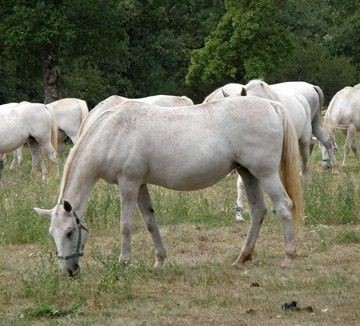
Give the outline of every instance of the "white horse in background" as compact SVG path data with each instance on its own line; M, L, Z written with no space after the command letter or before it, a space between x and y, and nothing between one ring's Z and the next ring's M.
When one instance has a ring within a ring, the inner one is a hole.
M217 100L222 99L229 96L242 96L246 95L244 92L244 87L242 84L236 83L229 83L217 89L211 93L206 97L202 103L208 103Z
M155 267L163 266L166 254L155 218L154 211L147 185L153 184L175 190L190 191L212 186L235 168L242 177L251 208L251 224L242 250L234 265L240 265L251 259L262 221L266 213L262 189L268 193L283 223L285 246L285 265L292 261L296 251L293 225L294 221L301 221L301 184L299 177L297 137L287 112L280 104L256 97L234 97L210 103L174 109L155 106L135 101L128 101L103 113L93 124L91 128L84 130L66 161L58 201L53 209L46 210L36 208L37 213L50 217L50 234L54 238L61 271L73 275L79 271L79 257L82 256L87 234L83 220L87 202L93 187L99 178L119 185L121 202L121 220L123 241L120 262L128 263L131 255L131 237L134 208L138 204L155 246Z
M21 147L15 151L13 151L13 160L10 166L10 170L12 170L15 166L17 162L19 166L20 166L23 160L23 156L22 152ZM17 106L20 103L13 102L11 103L9 103L0 105L0 110L8 108L12 108ZM7 154L0 154L0 159L1 165L0 169L4 168L3 167L3 160L5 159L5 155Z
M101 114L106 111L126 101L140 101L144 103L155 105L163 107L178 107L189 106L194 105L193 101L189 98L185 96L159 95L151 96L142 98L134 99L128 99L128 98L116 95L112 95L101 102L92 109L86 118L79 131L79 135L89 126L95 121L96 121Z
M334 155L335 151L334 141L331 136L321 125L321 109L324 103L324 97L323 92L319 86L313 85L305 82L294 81L290 82L287 82L276 84L271 85L271 88L277 92L294 92L292 93L298 96L301 94L306 100L309 105L311 112L311 116L312 134L319 140L321 144L325 147L322 154L322 163L324 168L331 168L332 163L335 159ZM299 99L302 97L298 97Z
M360 159L354 139L356 131L360 131L360 84L353 87L348 86L337 92L330 102L324 117L325 122L330 134L332 134L334 140L334 130L339 128L346 137L342 165L344 166L346 162L346 157L352 149L358 162L360 163ZM327 158L328 154L322 145L321 149L323 157Z
M296 131L302 162L302 175L306 181L308 177L308 161L310 154L310 144L312 131L311 128L311 115L310 108L305 99L298 98L301 96L286 92L280 91L276 92L266 83L260 80L253 80L244 86L246 90L247 95L270 99L282 103L288 112ZM240 222L244 221L243 214L243 202L245 198L242 179L239 174L237 182L237 199L235 211L236 213L235 219Z
M281 102L287 110L294 125L299 143L299 148L302 161L302 175L306 181L308 177L308 162L310 154L310 147L312 132L312 116L310 107L304 97L300 94L292 93L281 88L279 89L275 88L260 80L253 80L244 86L248 95L257 96Z
M302 82L293 82L270 85L261 80L253 80L244 86L245 91L241 91L245 94L269 99L282 103L288 112L294 125L298 139L300 154L302 161L302 172L305 182L308 180L308 163L310 155L311 135L314 134L323 140L327 147L331 144L330 137L328 137L320 125L320 110L323 99L314 88L315 86ZM242 222L244 219L242 214L243 210L243 202L245 198L241 178L239 175L237 182L238 195L235 209L236 215L236 220ZM224 96L230 96L224 90L223 93Z
M46 105L52 113L56 122L58 129L64 132L71 140L74 145L77 140L78 136L78 132L81 124L86 117L89 112L86 102L82 100L74 98L65 98L53 102Z
M11 106L0 110L0 154L7 153L15 150L27 142L32 156L32 169L31 173L34 174L41 158L41 153L40 146L44 149L50 161L59 168L56 156L57 136L57 128L50 111L42 104L38 104L23 102L15 106ZM42 162L41 166L43 179L46 177L46 167Z
M45 105L50 112L51 112L56 124L58 131L58 146L62 146L61 145L65 138L65 136L68 136L74 144L76 143L80 126L82 122L88 114L88 108L86 102L82 100L74 98L64 98ZM14 159L11 164L10 169L14 169L17 159L18 166L20 166L23 160L23 145L13 152ZM36 161L38 165L42 166L41 157Z

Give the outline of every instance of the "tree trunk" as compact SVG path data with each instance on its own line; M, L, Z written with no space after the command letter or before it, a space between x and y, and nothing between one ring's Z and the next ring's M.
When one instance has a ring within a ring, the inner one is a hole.
M58 59L53 46L51 43L43 45L43 76L44 98L44 104L50 103L57 100L61 98L60 81L60 70L58 64Z

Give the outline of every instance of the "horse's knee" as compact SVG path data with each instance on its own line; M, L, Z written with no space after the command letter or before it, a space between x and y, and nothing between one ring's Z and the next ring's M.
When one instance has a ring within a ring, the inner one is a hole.
M267 212L265 205L258 205L260 206L253 207L250 212L252 217L257 219L261 225L265 216Z
M292 220L292 216L291 211L292 211L293 203L291 199L287 198L281 201L281 202L275 209L277 213L283 220L284 221Z

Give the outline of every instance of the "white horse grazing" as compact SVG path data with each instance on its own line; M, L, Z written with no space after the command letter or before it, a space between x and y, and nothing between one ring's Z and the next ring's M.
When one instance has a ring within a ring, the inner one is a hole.
M242 96L246 95L244 92L244 87L242 84L234 83L229 83L217 89L211 93L206 97L202 103L208 103L217 100L222 99L229 96Z
M79 131L79 135L89 126L104 112L126 101L140 101L146 103L163 107L178 107L194 105L193 101L189 98L185 96L159 95L151 96L142 98L134 99L129 99L125 97L114 95L112 95L101 102L96 106L92 109L86 118Z
M346 87L335 94L330 103L324 117L325 123L331 135L333 135L335 129L340 129L346 137L343 160L342 165L344 166L346 162L346 157L352 148L352 150L360 164L360 160L354 140L354 138L356 131L360 131L360 84L353 87ZM321 147L323 157L327 158L328 154L325 149Z
M65 165L58 201L54 208L49 210L34 208L40 214L50 217L50 233L55 241L61 271L73 275L79 271L79 258L82 254L87 234L83 219L87 201L94 185L100 177L110 183L117 183L120 189L122 234L123 240L120 261L128 264L131 253L131 233L134 208L138 205L153 240L157 267L162 266L166 255L157 225L147 184L153 184L176 190L190 191L212 186L235 168L242 176L251 209L251 225L239 257L233 265L239 265L251 259L262 221L266 213L262 188L268 193L276 210L282 219L285 244L285 264L291 262L296 250L294 237L293 220L300 222L302 200L298 166L297 141L294 129L286 111L281 105L257 97L233 97L211 103L174 109L155 106L135 101L128 101L102 114L91 127L84 130L69 156Z
M50 161L57 166L56 150L57 142L57 128L50 111L42 104L36 104L23 102L17 105L0 110L0 154L10 152L18 148L28 142L32 157L32 174L36 173L36 168L41 157L40 146L44 149ZM44 180L47 168L42 163L42 174Z

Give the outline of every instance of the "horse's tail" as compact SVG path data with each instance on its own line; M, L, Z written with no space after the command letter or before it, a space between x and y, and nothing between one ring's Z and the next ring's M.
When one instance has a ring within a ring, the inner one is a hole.
M313 86L318 95L319 99L319 107L311 123L312 125L312 132L315 137L317 137L322 144L328 151L332 151L333 153L333 143L328 130L326 130L321 126L321 108L323 107L324 103L324 95L322 89L318 86ZM333 161L333 159L334 159L331 154L329 154ZM325 127L328 129L327 126Z
M319 86L313 85L315 86L313 86L318 95L319 99L319 112L321 112L321 108L323 107L324 103L324 94L322 90Z
M51 108L46 107L51 116L51 121L52 125L51 126L51 142L54 149L57 153L58 143L58 129L54 115Z
M81 122L83 122L89 112L86 102L83 100L78 100L80 107L81 118Z
M276 110L280 116L283 124L283 144L281 161L280 174L282 182L288 195L292 201L293 204L292 209L292 213L295 224L300 225L303 223L303 195L302 186L299 173L300 169L299 153L298 142L295 129L290 117L284 107L278 103L273 103L277 110Z

